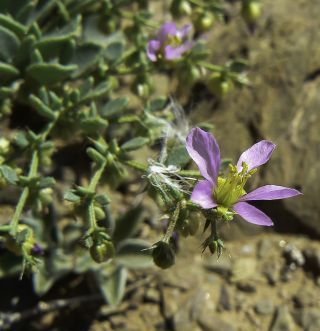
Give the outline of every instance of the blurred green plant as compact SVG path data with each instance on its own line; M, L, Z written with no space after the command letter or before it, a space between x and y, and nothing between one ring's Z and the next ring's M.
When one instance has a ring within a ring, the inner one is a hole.
M164 73L177 79L179 84L189 90L199 79L206 83L210 92L219 98L224 98L234 84L245 86L250 85L246 75L247 63L236 59L221 67L206 61L210 53L201 34L209 30L216 20L223 22L224 13L223 1L173 0L168 4L173 18L192 21L194 27L193 48L178 60L153 63L147 58L146 45L161 25L152 14L155 1L103 0L21 0L11 1L3 0L0 4L0 109L1 127L0 148L0 187L3 192L20 192L13 213L8 222L0 226L0 237L3 248L0 257L0 277L39 270L33 274L35 292L41 295L47 292L57 280L68 273L92 273L107 302L115 306L123 298L128 269L150 267L152 260L163 269L174 264L173 238L176 232L183 236L194 235L199 227L199 207L188 201L193 178L199 178L199 172L184 170L190 160L185 148L185 138L188 132L188 122L177 105L166 98L155 96L157 74ZM132 204L123 215L116 215L114 221L113 194L117 187L128 181L129 169L136 169L144 178L146 192L152 197L169 221L164 237L154 245L137 236L142 224L143 203ZM91 166L89 177L85 171L75 180L72 188L66 189L67 185L57 174L59 163L54 157L67 146L71 148L77 143L85 147ZM136 160L137 152L156 146L161 142L163 146L159 158L142 164ZM80 218L84 221L75 223L73 218ZM67 203L73 209L66 213ZM128 97L137 101L131 105ZM105 194L105 183L110 189ZM61 194L66 202L62 203Z

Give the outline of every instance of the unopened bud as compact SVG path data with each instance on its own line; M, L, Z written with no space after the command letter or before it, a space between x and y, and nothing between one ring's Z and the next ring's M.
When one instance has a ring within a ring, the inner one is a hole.
M205 32L209 30L213 25L215 21L215 17L212 13L208 11L204 11L201 9L199 9L199 10L195 12L193 19L193 23L196 30L196 31L201 32Z
M252 24L256 23L258 19L261 15L261 5L259 1L255 0L244 0L242 4L241 14L243 18L247 24Z
M155 264L159 267L163 269L166 269L174 265L175 261L175 254L173 249L169 243L162 241L160 241L156 243L152 253L153 260Z
M192 9L190 4L188 1L184 0L173 0L171 5L170 10L173 16L178 18L183 16L187 16L191 14L192 13Z
M229 78L225 78L219 73L215 73L210 76L207 84L209 91L215 95L217 97L221 99L225 97L230 91L232 88L232 83Z
M115 248L112 242L107 240L105 240L98 243L93 243L93 244L90 248L90 254L92 258L95 262L100 263L105 262L113 258L115 254Z

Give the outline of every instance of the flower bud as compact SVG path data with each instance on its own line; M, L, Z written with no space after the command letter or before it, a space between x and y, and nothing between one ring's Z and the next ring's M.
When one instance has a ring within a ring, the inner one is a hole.
M170 9L171 13L173 16L178 18L184 16L188 16L192 13L192 9L190 4L188 1L184 0L173 0Z
M191 215L191 216L188 223L188 230L190 235L193 236L195 235L199 228L199 226L200 222L199 217L193 217L193 215Z
M213 25L215 21L215 17L212 13L208 11L204 11L201 9L197 11L196 11L194 16L193 19L193 24L197 32L205 32L209 30Z
M39 194L39 198L42 204L46 206L47 205L51 203L53 199L52 196L53 192L52 188L47 187L49 188L45 188L41 190L40 190Z
M97 220L102 220L106 217L104 212L101 207L95 206L94 208L95 216Z
M104 240L104 241L93 243L89 250L90 254L92 258L95 262L100 263L105 262L113 258L115 254L115 248L112 242L108 240Z
M247 24L251 24L256 23L258 19L261 15L261 5L259 1L255 0L246 0L248 1L243 1L242 5L241 14L243 18Z
M153 260L155 264L159 267L163 269L166 269L172 266L175 262L175 254L173 249L170 244L163 241L158 241L154 246L154 248L152 254Z
M214 94L217 97L221 99L223 98L229 93L233 86L232 82L226 77L222 77L224 76L220 73L213 73L209 78L208 83L207 81L207 86L210 92Z

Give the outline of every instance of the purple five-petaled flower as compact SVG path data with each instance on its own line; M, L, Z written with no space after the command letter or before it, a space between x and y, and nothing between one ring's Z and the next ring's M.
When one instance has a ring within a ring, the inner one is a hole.
M191 196L191 200L205 209L215 208L218 213L221 217L235 213L239 215L248 222L264 226L269 226L273 225L272 220L265 214L255 207L247 203L248 201L261 200L272 200L288 198L301 194L300 192L294 189L273 185L265 185L249 193L245 193L244 186L248 178L256 171L258 167L266 163L270 158L276 145L267 140L263 140L255 144L241 154L236 166L231 165L227 177L219 177L220 163L220 149L215 139L210 133L206 132L199 128L192 129L187 138L186 147L189 154L197 165L201 174L205 179L198 182L195 186Z
M192 26L188 24L184 26L180 29L178 29L175 23L167 22L162 25L159 30L155 39L149 41L147 47L147 55L150 60L154 62L163 57L166 60L175 60L181 58L182 54L189 50L194 46L194 42L187 40L187 38Z

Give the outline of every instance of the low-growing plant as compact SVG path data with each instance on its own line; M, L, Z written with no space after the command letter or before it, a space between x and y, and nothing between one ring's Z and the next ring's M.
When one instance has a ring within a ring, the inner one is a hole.
M115 305L119 303L124 293L127 270L150 267L153 261L158 267L167 268L174 264L176 237L194 235L204 219L204 230L211 230L202 247L220 256L224 246L218 234L219 222L231 221L236 212L253 224L272 225L261 211L254 210L244 201L249 200L282 198L299 194L294 190L273 186L263 187L246 195L244 184L258 166L266 162L274 147L269 141L255 145L241 156L237 166L232 166L229 160L220 160L219 148L214 138L202 129L210 129L207 122L190 131L188 119L179 105L166 96L159 96L157 83L160 76L166 74L188 93L196 82L202 82L216 98L223 99L233 85L248 86L249 82L245 72L247 65L243 60L229 60L222 66L213 64L207 59L210 55L204 34L218 21L223 24L226 13L223 1L180 0L164 2L172 15L172 22L164 22L162 14L153 15L160 3L144 0L66 0L20 1L0 2L0 106L1 126L0 149L0 182L3 201L15 206L12 213L0 228L0 236L3 249L0 258L0 277L31 271L36 292L41 295L47 292L58 279L71 272L92 274L108 303ZM143 197L148 196L155 202L165 221L155 227L149 224L154 234L148 236L141 231L148 226L144 221L145 205ZM242 15L248 24L253 25L259 16L260 4L251 0L242 2ZM186 169L192 158L197 163L200 172ZM130 183L135 183L140 188L133 194L126 194ZM62 170L62 164L72 167L72 174L68 177ZM229 166L229 173L225 178L221 175ZM133 196L140 190L140 197Z

